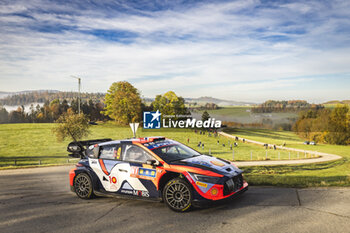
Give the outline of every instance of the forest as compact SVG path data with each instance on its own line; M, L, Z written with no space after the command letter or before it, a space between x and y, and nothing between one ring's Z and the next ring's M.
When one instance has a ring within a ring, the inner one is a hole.
M262 113L283 112L299 112L303 110L310 109L315 109L315 110L324 108L323 105L315 104L311 104L304 100L292 100L284 101L286 100L281 101L269 100L257 106L253 107L251 111L254 113Z
M325 143L343 145L350 145L350 113L348 105L338 105L333 109L312 109L305 111L299 113L299 118L295 124L294 123L293 129L296 133L307 140Z
M38 105L34 106L33 103L30 107L29 111L25 111L23 104L15 110L10 112L0 106L0 123L45 123L54 122L64 113L71 109L73 112L78 113L78 100L73 98L70 102L65 99L61 100L55 99L50 102L46 100L43 106ZM104 108L104 104L101 102L95 102L91 99L88 101L82 101L81 106L81 111L88 116L91 121L105 120L110 119L101 113Z
M32 92L20 94L11 95L4 98L0 99L0 105L25 105L33 103L41 103L50 102L56 99L63 100L70 102L78 97L78 92L72 92L54 91L56 92L48 91L34 91ZM91 100L96 103L103 102L104 96L105 98L105 93L88 93L84 92L80 94L81 100L87 102Z

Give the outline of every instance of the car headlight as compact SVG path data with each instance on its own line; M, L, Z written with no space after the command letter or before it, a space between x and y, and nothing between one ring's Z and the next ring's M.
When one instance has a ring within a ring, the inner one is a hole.
M214 184L217 183L220 178L218 177L208 176L197 174L193 174L192 172L192 174L196 180L201 182L210 183Z

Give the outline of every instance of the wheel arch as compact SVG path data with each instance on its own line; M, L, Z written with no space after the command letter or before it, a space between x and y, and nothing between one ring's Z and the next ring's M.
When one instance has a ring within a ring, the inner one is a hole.
M168 181L172 180L173 179L181 176L181 174L176 172L168 172L162 176L159 181L158 186L158 190L162 193L163 190Z
M83 167L79 169L76 169L75 171L75 175L73 180L73 184L78 174L84 173L88 175L90 177L93 187L94 190L98 190L99 186L99 180L97 176L95 175L93 171L88 168L84 167Z

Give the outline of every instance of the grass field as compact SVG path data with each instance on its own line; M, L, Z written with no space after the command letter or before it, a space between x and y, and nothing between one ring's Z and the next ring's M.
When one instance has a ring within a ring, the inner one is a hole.
M285 142L287 147L330 153L340 155L344 158L337 161L319 164L306 165L290 166L251 167L247 169L247 176L251 183L262 185L271 185L303 187L314 186L350 186L350 146L329 145L323 144L319 144L315 146L303 144L303 140L292 132L286 131L279 131L256 129L229 129L225 132L248 139L279 145L283 144Z
M337 154L343 156L342 160L320 164L291 166L280 166L250 167L244 168L246 177L249 182L254 185L272 185L297 187L320 186L350 186L350 146L344 146L326 145L320 144L316 146L303 145L303 140L291 132L254 129L233 129L226 131L237 136L258 141L279 145L285 142L288 147L319 151ZM58 164L67 163L68 155L67 157L66 147L70 140L58 143L51 131L55 124L2 124L0 127L0 167L13 166L16 159L16 166L38 165L40 160L42 164ZM210 149L212 155L232 160L233 152L228 145L234 142L223 137L217 138L206 135L199 135L190 130L166 130L148 131L139 129L137 137L154 136L165 136L187 144L187 138L191 139L189 145L204 154L208 154ZM129 127L118 127L111 123L106 123L91 127L91 134L87 139L105 138L122 139L131 137L131 131ZM235 160L250 160L250 154L253 153L253 160L265 159L266 153L265 148L252 144L239 142L238 147L234 147L234 155ZM268 149L268 159L278 159L278 151L281 159L289 159L289 153L280 149L275 151ZM204 145L204 149L196 147L200 140ZM297 155L295 152L291 154L292 159L296 159ZM72 159L71 163L76 162ZM225 143L225 147L221 146Z
M242 123L260 123L264 119L268 119L275 123L286 123L290 121L290 119L297 117L297 113L282 113L284 112L278 113L251 113L251 106L233 106L231 107L222 107L218 109L212 110L206 110L210 116L223 121L228 121ZM201 110L193 113L195 117L199 118L205 110Z
M26 165L51 164L67 163L68 155L67 157L66 147L70 140L62 142L57 142L55 137L51 131L55 124L4 124L0 126L0 166L13 165L21 166ZM220 137L216 138L212 136L196 134L191 130L168 130L146 131L139 128L137 137L141 137L159 135L165 136L174 139L190 146L205 154L209 154L209 150L212 155L227 159L244 160L261 160L266 159L266 151L263 147L251 144L244 143L240 143L231 150L230 145L235 141ZM132 135L129 127L118 127L111 123L104 123L90 128L91 134L86 139L111 138L116 140L128 138ZM268 159L289 159L289 152L281 150L268 150ZM292 159L297 159L297 153L293 152L290 155ZM197 146L200 141L205 148ZM187 143L187 139L190 139L189 144Z

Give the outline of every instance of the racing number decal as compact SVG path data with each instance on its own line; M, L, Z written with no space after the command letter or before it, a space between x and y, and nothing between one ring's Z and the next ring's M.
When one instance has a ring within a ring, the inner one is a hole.
M117 190L117 186L116 185L117 181L116 177L112 176L109 176L110 184L110 190Z
M112 176L114 177L109 176L110 183L116 184L117 182L117 181L116 177Z

